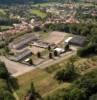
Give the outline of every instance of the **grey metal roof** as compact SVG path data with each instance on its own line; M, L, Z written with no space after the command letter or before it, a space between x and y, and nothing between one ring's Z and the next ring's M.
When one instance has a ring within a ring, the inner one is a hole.
M20 61L26 58L27 57L32 55L32 52L29 50L27 49L25 50L20 54L16 57L15 58L14 60L16 61Z
M31 33L24 35L14 41L10 44L10 47L15 49L19 49L23 47L31 41L39 39L38 38L38 37Z
M72 38L69 42L69 43L74 45L83 46L85 44L86 38L87 37L80 36L76 36Z

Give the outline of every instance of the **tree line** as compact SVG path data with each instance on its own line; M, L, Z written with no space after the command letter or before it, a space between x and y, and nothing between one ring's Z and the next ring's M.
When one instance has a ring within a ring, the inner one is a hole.
M11 76L7 69L5 64L3 63L5 62L0 61L0 100L15 100L17 99L13 96L13 92L11 88L12 86L15 90L16 88L17 90L18 86L16 79Z
M9 5L10 4L29 4L31 2L37 3L42 2L46 2L48 0L0 0L0 4L5 4Z

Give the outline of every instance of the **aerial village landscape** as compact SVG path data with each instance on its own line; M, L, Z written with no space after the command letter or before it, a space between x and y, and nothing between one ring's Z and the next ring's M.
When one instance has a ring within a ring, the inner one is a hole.
M20 3L19 5L17 2L18 0L14 3L10 4L10 2L2 4L2 0L0 2L0 61L0 100L97 100L97 60L97 4L96 0L92 1L93 0L83 0L79 1L73 0L61 0L63 1L58 0L58 2L52 0L48 1L45 0L41 2Z

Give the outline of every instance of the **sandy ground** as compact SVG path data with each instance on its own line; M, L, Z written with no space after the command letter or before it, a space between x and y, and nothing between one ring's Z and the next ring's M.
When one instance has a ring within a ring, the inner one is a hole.
M49 43L53 43L57 45L58 44L64 40L65 36L67 36L67 34L63 32L61 32L53 31L55 32L51 32L49 36L47 37L49 38L46 38L43 40Z

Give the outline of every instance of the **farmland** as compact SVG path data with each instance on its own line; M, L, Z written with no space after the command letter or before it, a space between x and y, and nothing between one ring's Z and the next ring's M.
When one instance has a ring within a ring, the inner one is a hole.
M30 12L31 13L42 18L44 18L48 15L46 13L38 9L31 9Z
M45 3L38 3L33 6L38 6L45 7L50 5L52 3L47 3L49 2Z

